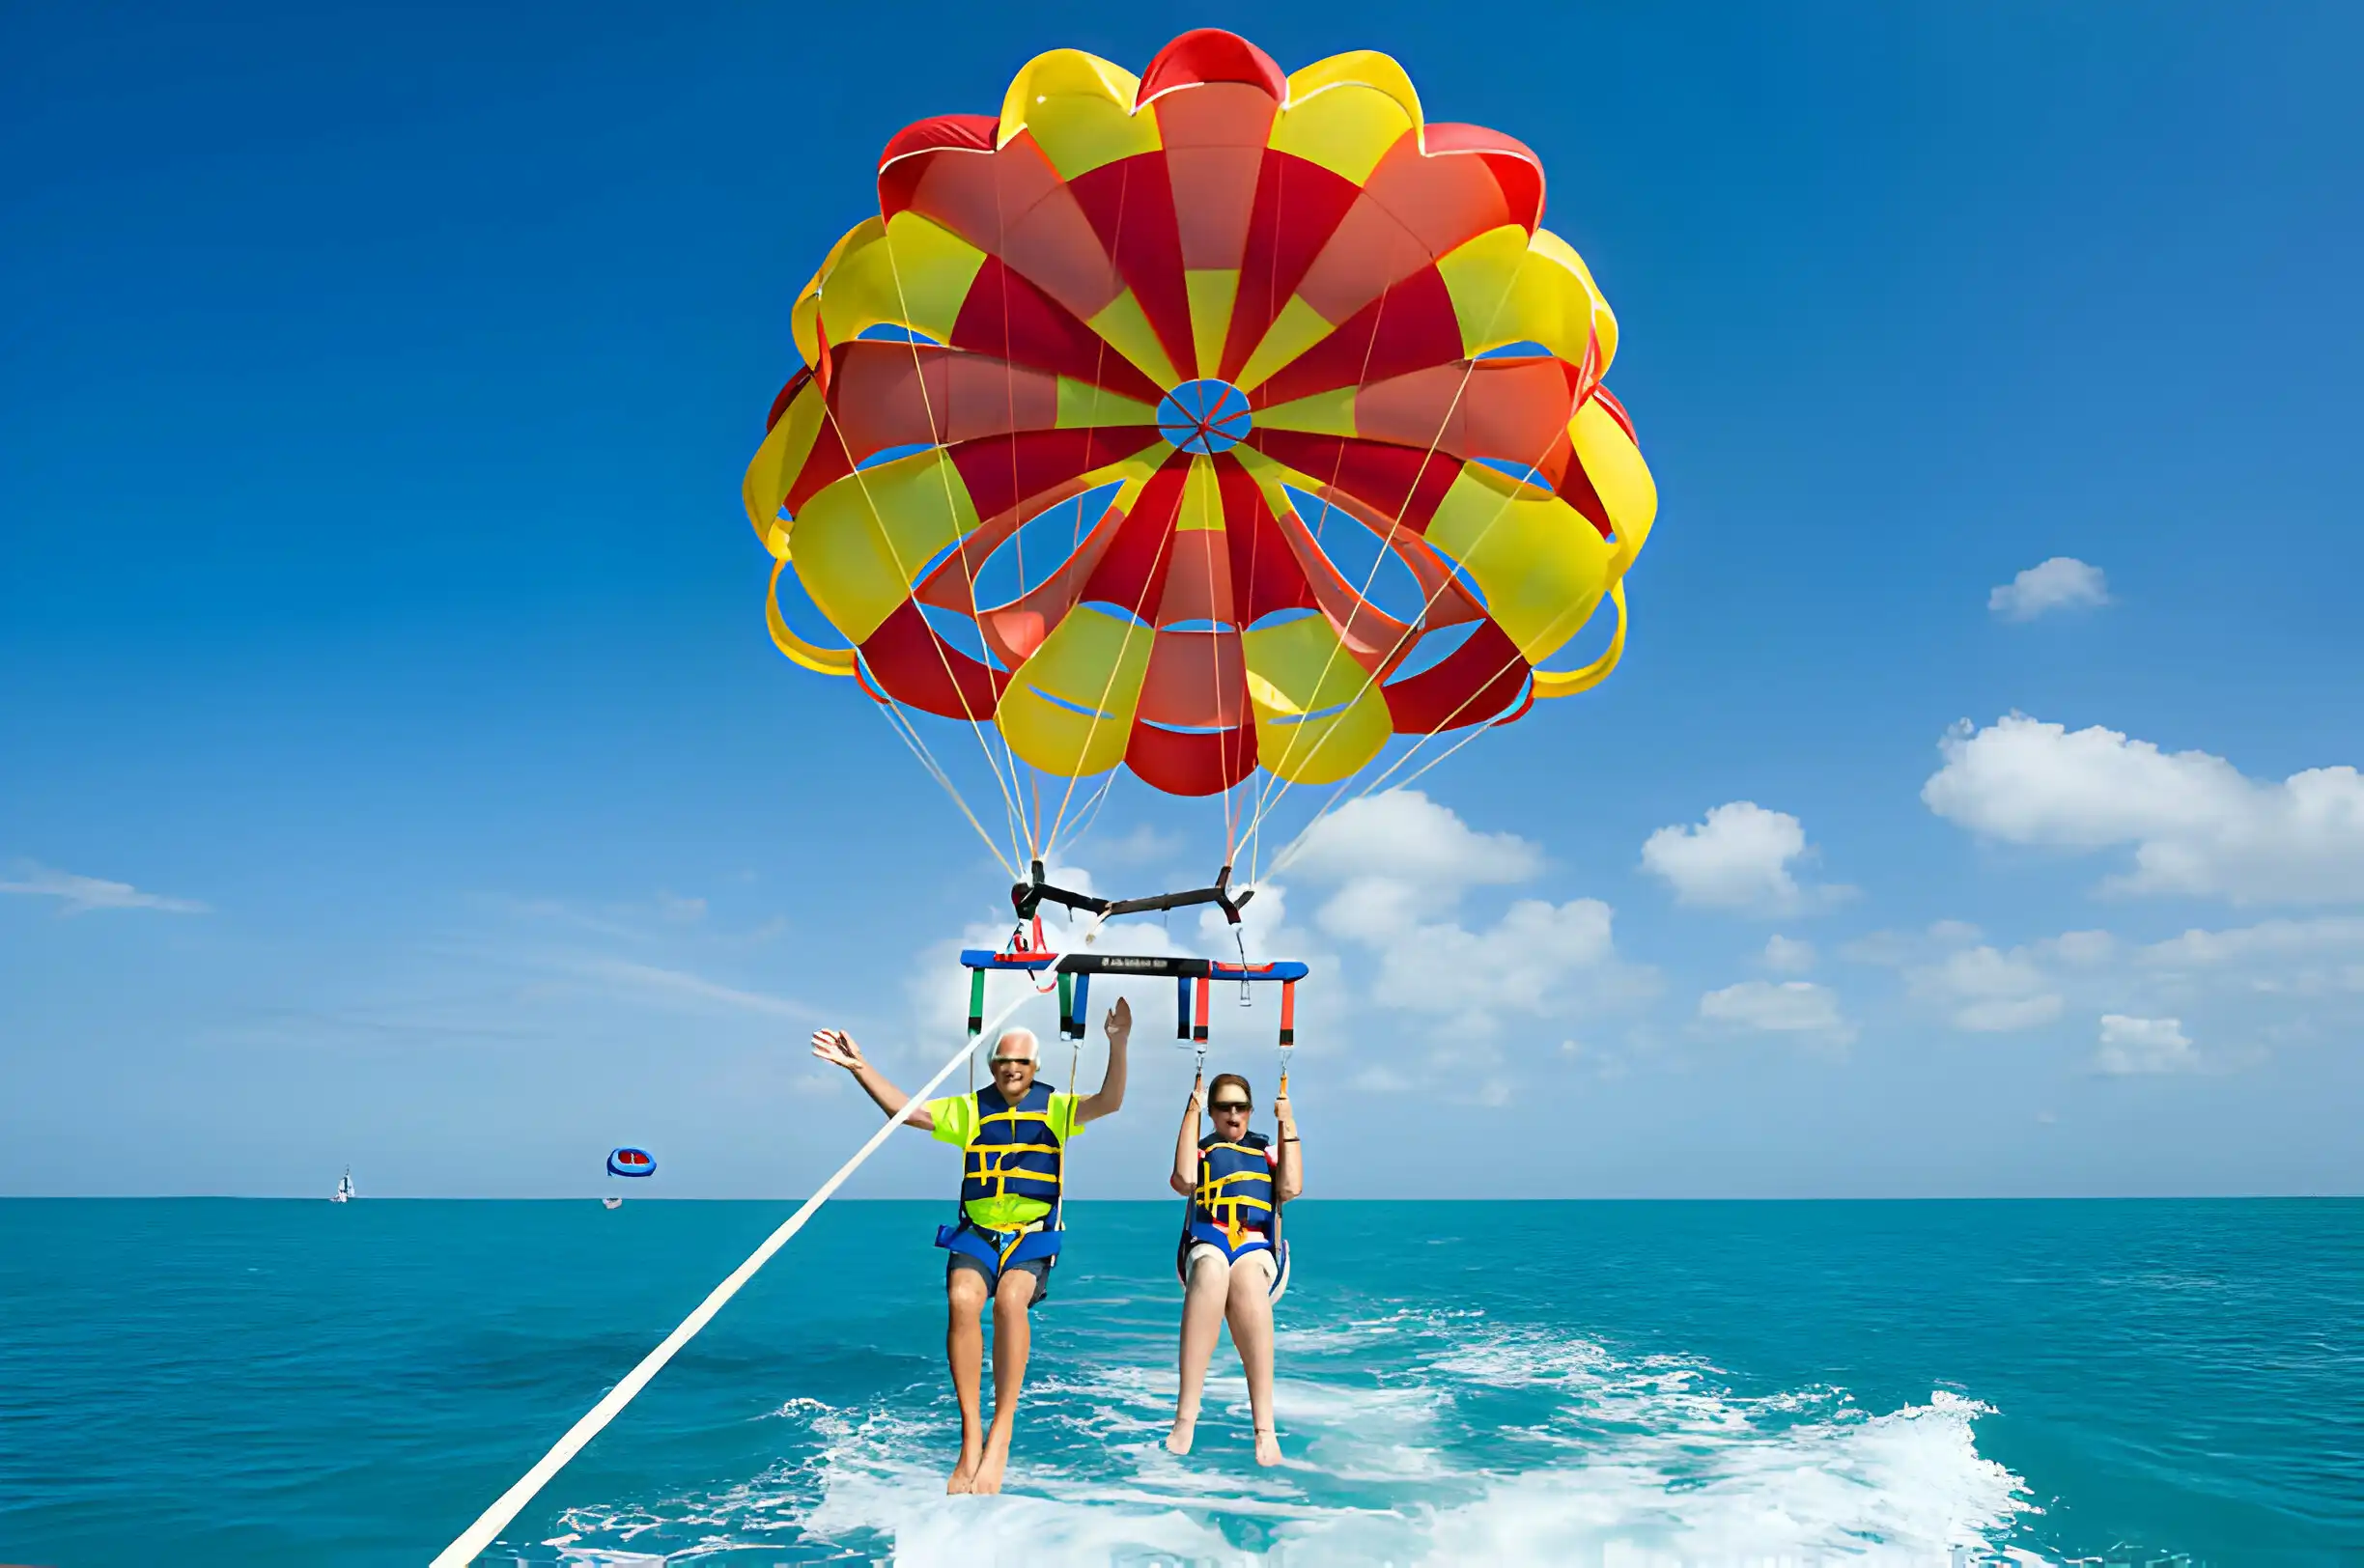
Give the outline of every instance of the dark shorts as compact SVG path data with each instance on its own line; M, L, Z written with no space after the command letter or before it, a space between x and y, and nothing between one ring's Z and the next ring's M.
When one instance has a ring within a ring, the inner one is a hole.
M1035 1282L1028 1305L1040 1304L1047 1297L1050 1269L1055 1261L1055 1256L1023 1260L1006 1265L999 1273L1023 1272L1032 1274ZM968 1253L953 1251L947 1260L946 1280L948 1288L954 1272L964 1270L977 1274L985 1279L990 1292L998 1289L999 1278L992 1266Z

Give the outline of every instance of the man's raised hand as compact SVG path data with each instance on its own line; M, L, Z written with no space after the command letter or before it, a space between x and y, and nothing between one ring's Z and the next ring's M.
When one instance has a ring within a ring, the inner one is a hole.
M867 1065L858 1048L851 1036L841 1030L820 1029L812 1035L813 1055L826 1062L856 1072Z
M1128 1000L1121 995L1106 1017L1104 1027L1112 1042L1119 1042L1128 1038L1132 1024L1132 1016Z

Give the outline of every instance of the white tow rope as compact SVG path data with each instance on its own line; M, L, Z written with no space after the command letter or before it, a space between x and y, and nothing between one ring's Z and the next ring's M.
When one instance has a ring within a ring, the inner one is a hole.
M707 1326L721 1308L805 1223L835 1191L973 1050L976 1039L990 1035L1032 998L1031 991L996 1016L933 1076L857 1152L696 1307L679 1326L564 1435L546 1455L433 1560L431 1568L463 1568L476 1557L534 1497L653 1380L680 1349Z

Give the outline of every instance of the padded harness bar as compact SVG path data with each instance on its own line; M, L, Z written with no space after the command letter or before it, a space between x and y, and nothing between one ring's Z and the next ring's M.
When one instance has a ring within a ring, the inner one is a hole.
M989 970L1055 971L1058 980L1061 1037L1081 1040L1086 1032L1089 977L1096 974L1175 980L1177 994L1177 1039L1201 1042L1208 1040L1208 1001L1212 981L1279 983L1281 987L1281 1045L1294 1044L1294 985L1309 974L1308 965L1293 960L1252 965L1183 956L1019 952L972 949L961 952L961 963L972 972L969 1020L970 1033L976 1034L982 1022L983 976Z

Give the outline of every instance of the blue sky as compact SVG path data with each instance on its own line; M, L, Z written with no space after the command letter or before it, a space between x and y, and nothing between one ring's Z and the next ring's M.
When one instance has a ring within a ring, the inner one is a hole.
M1318 1194L1686 1195L2364 1190L2364 786L2360 786L2356 394L2364 116L2345 75L2364 27L2347 9L1863 6L1432 8L18 8L0 50L0 132L13 147L0 285L0 1192L323 1192L349 1162L365 1192L589 1192L612 1142L655 1148L661 1190L689 1196L802 1192L869 1131L872 1114L803 1054L811 1026L843 1020L909 1078L958 1043L950 945L1002 909L1002 876L858 694L781 661L760 620L766 558L739 513L736 483L788 370L792 294L868 201L878 147L922 114L989 109L1031 53L1076 44L1136 69L1185 26L1232 25L1290 67L1364 45L1401 59L1434 118L1491 124L1536 148L1551 177L1546 222L1584 252L1624 329L1614 378L1662 488L1660 526L1633 573L1634 643L1611 683L1469 747L1405 796L1358 807L1280 879L1281 944L1323 965L1295 1081ZM1153 1196L1188 1070L1145 996L1134 1101L1078 1161L1085 1194ZM1076 858L1111 889L1198 880L1205 821L1120 792ZM913 1136L854 1190L932 1196L949 1168ZM1270 1082L1263 1022L1217 1053ZM1484 1153L1410 1171L1406 1135Z

